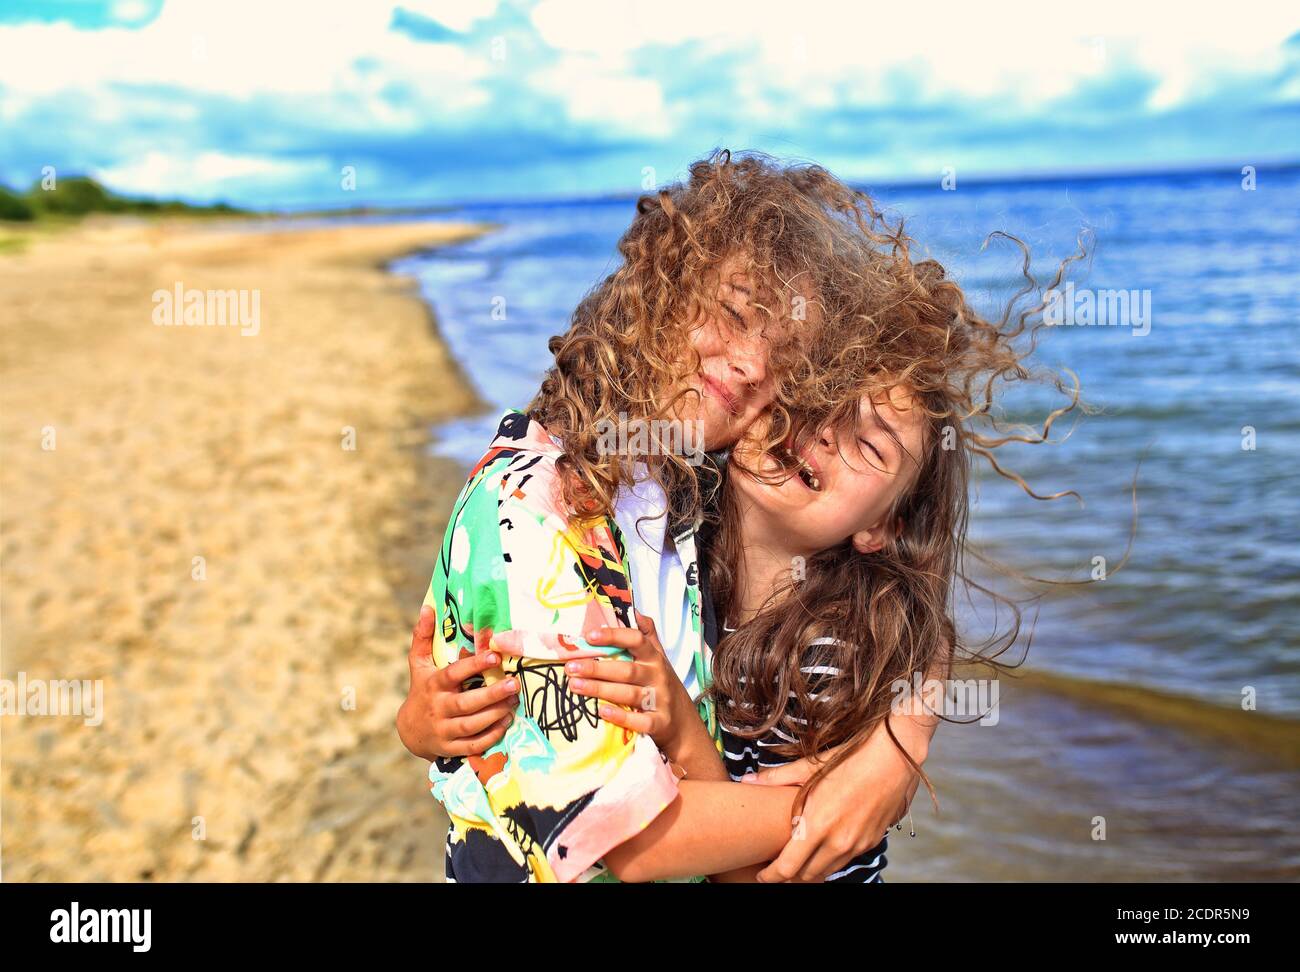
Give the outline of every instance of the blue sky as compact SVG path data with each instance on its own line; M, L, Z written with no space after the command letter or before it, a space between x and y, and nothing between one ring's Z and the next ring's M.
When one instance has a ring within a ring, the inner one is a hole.
M1241 165L1300 158L1300 8L1095 1L1083 6L1030 2L853 5L827 0L721 2L701 0L210 0L8 0L0 5L0 182L29 185L47 164L63 173L90 172L120 191L286 208L635 192L679 176L691 160L720 145L817 160L852 180L938 180L947 165L961 176L1222 164ZM342 189L344 166L355 167L355 191Z

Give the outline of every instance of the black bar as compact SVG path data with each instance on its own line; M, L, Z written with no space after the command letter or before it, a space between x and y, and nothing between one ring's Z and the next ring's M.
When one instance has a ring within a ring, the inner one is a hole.
M32 952L141 959L286 957L298 964L307 959L374 959L409 953L434 965L480 951L485 960L529 958L644 958L671 962L704 949L718 960L761 942L766 967L788 951L793 961L849 955L988 958L1030 949L1048 959L1101 953L1185 956L1191 951L1230 960L1245 946L1286 947L1294 933L1292 885L1200 884L913 885L896 883L863 887L795 885L646 885L570 887L457 885L65 884L0 885L0 920L6 957ZM149 909L149 950L136 951L133 942L54 942L52 936L71 932L72 902L77 902L80 929L119 927L119 937L143 942L143 910L132 927L118 914L101 923L99 910ZM1161 940L1166 936L1245 934L1249 941L1198 943ZM1119 941L1116 935L1155 935L1152 942Z

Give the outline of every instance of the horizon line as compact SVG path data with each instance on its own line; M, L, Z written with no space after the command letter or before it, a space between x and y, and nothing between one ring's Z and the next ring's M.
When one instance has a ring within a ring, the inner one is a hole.
M1183 164L1161 163L1150 165L1027 170L1018 172L978 171L968 174L958 173L959 184L989 186L1016 183L1045 184L1072 181L1100 182L1148 178L1189 177L1214 174L1239 173L1242 166L1249 165L1275 172L1300 171L1300 156L1251 162L1206 161ZM514 206L576 205L586 203L633 201L664 186L636 191L618 190L601 193L550 195L474 197L424 203L405 201L361 203L335 209L304 203L302 208L288 207L264 212L294 214L309 211L320 214L354 212L365 209L377 214L387 211L424 212L453 210L475 206L509 205ZM860 190L941 188L942 174L933 177L897 176L842 178L851 188Z

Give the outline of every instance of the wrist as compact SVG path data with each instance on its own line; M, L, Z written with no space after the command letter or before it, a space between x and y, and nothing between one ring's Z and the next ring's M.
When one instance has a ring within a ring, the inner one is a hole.
M689 777L696 780L727 781L729 777L714 740L704 723L692 712L687 715L688 721L672 749L669 759L686 769Z
M419 723L419 709L409 704L409 700L404 700L398 711L396 722L397 733L402 744L412 755L431 762L445 755L436 746L435 739L421 731L423 727Z
M680 763L684 754L689 748L689 743L683 730L680 718L676 712L669 715L668 725L654 740L659 749L672 761Z
M660 749L673 758L672 753L680 751L689 739L689 732L691 721L698 723L699 719L694 714L694 706L684 688L673 693L670 697L666 714L668 723L655 740Z

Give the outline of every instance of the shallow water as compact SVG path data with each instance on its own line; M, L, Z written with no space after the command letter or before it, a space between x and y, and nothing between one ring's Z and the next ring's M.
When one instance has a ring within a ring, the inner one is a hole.
M928 767L938 791L940 812L937 816L924 789L913 802L914 840L905 829L891 836L888 881L1226 881L1293 880L1300 876L1300 836L1294 823L1299 774L1269 757L1046 692L1004 686L997 726L940 726Z

